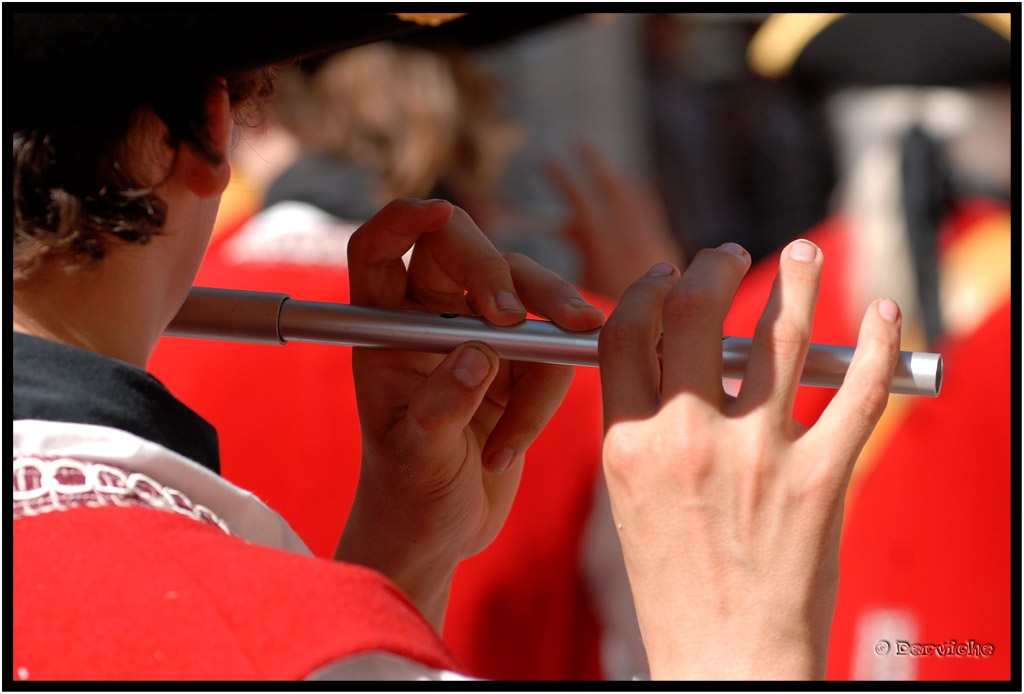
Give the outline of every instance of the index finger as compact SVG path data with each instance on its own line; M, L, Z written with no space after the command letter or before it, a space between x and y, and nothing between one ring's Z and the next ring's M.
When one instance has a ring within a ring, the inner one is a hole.
M350 300L357 305L397 308L402 306L407 290L407 273L403 257L422 235L442 229L451 217L455 208L451 203L441 200L420 200L404 198L392 201L357 229L348 243L348 259L350 282Z
M409 268L407 296L419 307L437 310L465 311L468 306L494 324L507 326L524 321L527 313L517 294L508 262L463 209L455 207L451 217L441 230L424 237L417 243Z
M605 431L617 421L628 419L641 419L654 415L660 404L661 367L656 347L662 332L662 309L665 298L679 278L678 268L661 262L626 290L602 330L599 339L599 356Z
M704 248L697 254L665 301L663 349L663 392L666 399L684 392L694 393L707 402L720 405L725 397L722 381L722 355L723 323L740 282L750 265L750 255L736 243L726 243L716 249Z

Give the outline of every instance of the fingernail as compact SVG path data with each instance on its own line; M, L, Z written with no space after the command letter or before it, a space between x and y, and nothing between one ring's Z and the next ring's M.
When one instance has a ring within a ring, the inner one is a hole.
M492 454L488 460L488 466L490 470L496 473L503 473L510 465L516 452L510 447L503 447Z
M581 297L571 297L568 301L569 305L578 308L595 308L594 306Z
M900 312L897 304L890 299L886 298L879 301L878 306L878 311L882 318L891 323L895 324L899 317Z
M499 291L495 297L495 303L499 310L504 311L513 311L521 313L525 313L525 309L516 296L510 292L506 291Z
M674 266L668 263L659 263L651 268L647 274L647 277L667 277L672 275L675 271Z
M732 242L728 242L719 246L717 250L723 250L734 254L741 257L745 256L746 252L744 248L738 244Z
M808 241L803 240L799 240L790 246L790 257L795 260L803 262L808 262L812 261L816 258L818 250L817 246Z
M477 388L483 381L491 369L491 362L483 352L474 347L468 347L458 356L451 374L460 382L469 388Z

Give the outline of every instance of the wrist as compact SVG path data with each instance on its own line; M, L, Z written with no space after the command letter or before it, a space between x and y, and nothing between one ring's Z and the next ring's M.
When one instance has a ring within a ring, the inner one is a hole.
M698 645L688 640L654 639L647 649L651 680L707 681L728 680L744 681L765 680L819 680L824 678L825 668L824 653L820 656L812 643L773 643L747 636L740 638L721 638L706 635Z
M385 522L379 511L364 513L357 497L335 552L335 560L357 564L373 569L387 577L401 589L440 634L442 629L451 585L458 562L452 553L416 540L414 535L402 531L400 527Z
M687 605L683 610L665 610L663 605L654 614L638 609L638 617L648 659L651 678L661 680L817 680L825 677L829 628L819 629L818 620L808 619L784 610L760 609L756 607L709 614L706 606Z

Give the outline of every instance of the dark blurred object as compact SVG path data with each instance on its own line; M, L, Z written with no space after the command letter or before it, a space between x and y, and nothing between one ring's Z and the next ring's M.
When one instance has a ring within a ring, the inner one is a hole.
M826 215L835 180L833 156L825 122L816 102L788 83L769 80L752 73L744 61L747 42L766 15L710 15L663 13L650 15L646 28L647 76L652 144L651 151L660 193L665 201L673 232L690 258L699 250L729 241L741 243L756 260L779 248Z
M15 130L72 107L85 112L80 103L88 95L89 102L135 104L149 98L164 81L215 77L240 73L273 63L292 60L324 50L346 48L425 29L423 25L386 13L345 15L256 13L85 13L15 13L10 16L11 35L4 55L18 68L10 74L12 91L18 95L7 115Z
M936 86L1009 82L1013 76L1009 15L973 13L794 13L774 15L766 21L750 48L751 64L758 73L768 78L786 77L805 87L825 87L831 89L846 85L903 85Z
M1010 38L1010 14L969 13L783 13L770 16L751 39L747 57L755 73L824 97L848 88L867 89L882 87L898 87L923 92L936 87L970 89L985 85L1011 85L1014 71ZM923 126L924 106L898 138L901 162L901 198L905 231L914 260L915 282L927 342L932 345L944 335L939 301L938 260L938 230L941 221L950 214L956 198L951 170L943 142Z
M953 201L950 189L948 164L942 147L918 125L913 125L901 142L902 184L902 198L909 242L915 262L917 288L922 311L922 319L928 345L935 344L944 333L940 303L937 232L941 223L952 209Z

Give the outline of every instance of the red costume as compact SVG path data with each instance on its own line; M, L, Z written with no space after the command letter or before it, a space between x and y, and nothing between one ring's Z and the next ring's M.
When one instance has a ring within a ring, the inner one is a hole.
M314 558L287 524L255 497L218 477L216 439L210 427L139 368L87 351L27 335L14 334L13 507L13 678L20 681L123 679L289 679L446 678L459 668L429 623L390 579L363 567Z
M317 679L339 659L367 653L388 652L440 669L455 670L457 666L429 625L397 587L377 573L357 566L308 558L292 552L247 544L214 528L165 511L111 507L57 511L14 523L14 630L14 677L18 680L90 679L185 680L201 679L268 680ZM39 551L62 557L58 563L39 559Z

